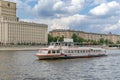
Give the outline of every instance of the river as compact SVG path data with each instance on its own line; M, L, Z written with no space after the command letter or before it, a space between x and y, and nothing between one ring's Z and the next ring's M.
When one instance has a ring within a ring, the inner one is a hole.
M108 56L104 57L90 58L84 58L80 59L80 58L74 59L70 59L52 60L37 60L39 59L35 56L33 55L38 51L0 51L0 80L120 80L120 50L112 50L110 51L106 51L108 52Z

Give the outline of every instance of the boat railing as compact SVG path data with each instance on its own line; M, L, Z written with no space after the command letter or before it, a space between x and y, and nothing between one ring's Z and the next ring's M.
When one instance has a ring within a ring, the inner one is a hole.
M74 48L83 47L90 47L99 48L103 46L99 45L84 45L80 43L74 42L54 42L50 43L50 46L48 46L52 48L61 47L69 47L67 48L76 47Z

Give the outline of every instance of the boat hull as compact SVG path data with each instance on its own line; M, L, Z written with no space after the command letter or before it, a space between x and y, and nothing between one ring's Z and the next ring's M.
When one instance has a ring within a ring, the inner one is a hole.
M78 56L72 56L60 55L53 55L55 56L51 55L43 55L45 56L41 55L36 55L39 59L40 60L45 60L58 59L68 59L81 58L88 58L99 57L108 56L105 54L100 54L96 55L90 55Z

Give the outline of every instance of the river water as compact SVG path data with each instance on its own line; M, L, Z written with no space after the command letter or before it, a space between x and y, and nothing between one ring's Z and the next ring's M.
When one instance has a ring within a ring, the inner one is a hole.
M106 51L109 53L108 56L104 57L90 58L79 59L81 58L74 59L70 59L52 60L37 60L39 59L35 56L33 55L38 51L0 51L0 80L120 80L120 50L115 50L111 51Z

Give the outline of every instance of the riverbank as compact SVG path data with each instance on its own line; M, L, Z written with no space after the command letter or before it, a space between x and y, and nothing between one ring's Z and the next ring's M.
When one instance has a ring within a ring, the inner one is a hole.
M120 50L120 48L116 47L103 47L104 49L109 50Z
M48 46L0 46L0 51L2 51L9 50L7 51L12 50L39 50L39 48L46 47ZM114 47L103 47L104 49L109 50L119 50L120 48Z
M46 46L10 46L12 47L8 46L10 47L7 46L5 47L0 47L0 51L4 51L9 50L7 51L12 50L19 50L17 51L22 50L39 50L39 48L44 47Z

